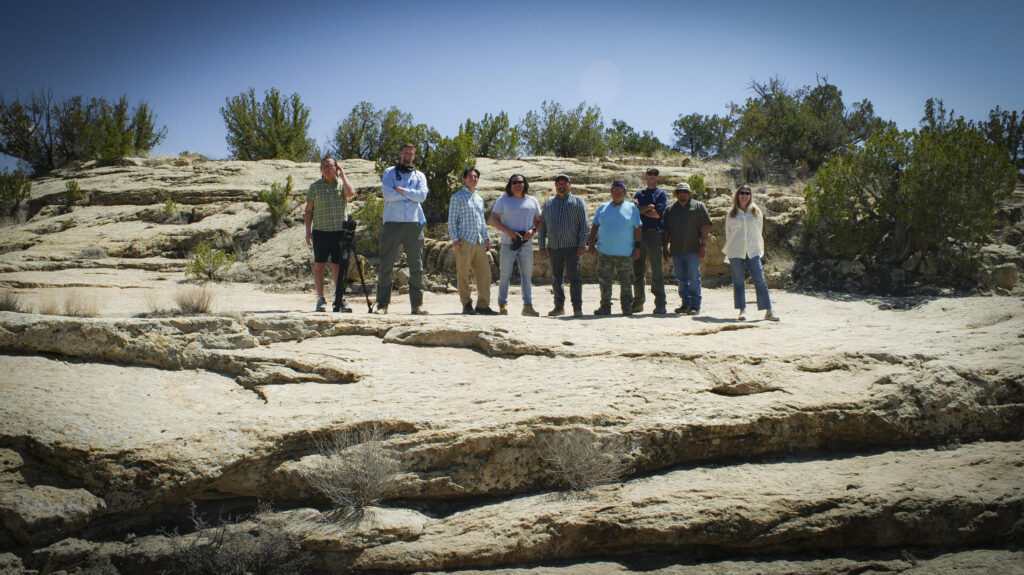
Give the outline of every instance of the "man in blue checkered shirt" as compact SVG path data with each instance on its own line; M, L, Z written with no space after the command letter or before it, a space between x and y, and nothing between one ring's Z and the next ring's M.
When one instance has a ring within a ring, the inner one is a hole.
M456 269L458 290L463 306L463 313L469 315L475 314L492 315L497 314L489 306L491 279L490 260L489 256L490 248L485 215L485 204L483 198L475 192L479 181L479 170L473 166L463 171L464 187L450 197L448 228L456 256ZM471 298L470 275L475 278L478 299L475 310Z
M549 312L547 316L564 316L565 295L563 289L563 273L568 272L570 287L570 297L575 317L582 317L582 281L580 271L580 264L585 248L589 232L589 224L586 206L582 200L570 192L571 182L567 175L562 174L555 177L556 196L545 202L542 212L542 225L538 234L539 254L543 257L551 256L551 265L555 307Z

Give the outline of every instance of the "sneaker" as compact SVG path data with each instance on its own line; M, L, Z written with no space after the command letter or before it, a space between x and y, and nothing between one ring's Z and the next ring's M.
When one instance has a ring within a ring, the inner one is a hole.
M323 296L319 296L317 299L315 311L318 312L327 312L327 306L325 298Z
M740 321L746 321L747 319L745 311L745 309L741 309L738 316L737 320Z
M686 314L690 316L694 316L699 315L700 311L699 309L695 308L689 308L686 313Z
M680 314L687 314L689 310L689 308L685 305L681 305L681 306L675 309L675 313Z
M382 305L378 304L375 312L376 314L385 315L388 313L388 306L386 305Z
M592 313L599 316L604 315L610 315L611 313L610 305L602 305Z
M552 317L561 316L565 314L564 307L558 306L553 309L547 313L547 316Z
M464 304L462 314L467 315L471 315L475 314L475 312L472 304L471 302L469 303Z
M422 308L422 306L413 306L410 313L413 315L429 315L429 312Z
M633 303L631 308L631 312L634 313L642 313L643 311L644 304L645 303L642 302L638 303Z
M335 302L333 306L333 312L350 313L353 311L346 300L343 299L339 302Z
M499 303L499 312L497 312L501 315L506 315L508 314L507 309L507 304L505 303Z
M658 315L662 315L667 313L666 307L664 305L660 305L655 307L653 314Z
M764 319L770 321L779 321L780 318L774 313L772 309L768 309L766 313Z
M498 315L498 312L494 311L488 305L483 307L479 307L475 308L475 313L479 315Z
M522 310L521 315L526 316L535 317L539 316L539 312L538 312L531 306L524 306Z
M574 308L573 313L573 317L580 318L578 317L583 317L583 312L581 308Z

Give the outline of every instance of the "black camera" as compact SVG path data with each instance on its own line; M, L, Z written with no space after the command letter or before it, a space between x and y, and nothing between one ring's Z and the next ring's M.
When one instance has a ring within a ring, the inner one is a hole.
M524 239L522 234L526 232L520 232L517 236L511 239L510 244L510 249L513 251L518 251L527 242Z
M343 228L341 231L342 240L345 245L352 245L354 242L355 231L357 226L357 223L350 215L344 223L343 221Z

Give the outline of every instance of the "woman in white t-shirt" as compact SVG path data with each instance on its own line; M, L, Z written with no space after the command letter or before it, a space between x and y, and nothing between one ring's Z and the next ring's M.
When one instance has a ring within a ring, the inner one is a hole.
M497 200L493 207L488 222L501 232L500 250L499 313L507 315L507 301L510 281L514 264L518 264L521 283L523 304L522 315L529 316L539 315L532 305L532 295L531 288L533 265L533 246L532 239L541 224L541 211L538 201L528 194L529 184L523 174L512 174L505 187L506 194Z
M745 274L749 274L754 285L758 310L766 310L765 319L778 322L779 318L773 311L761 261L764 251L763 231L764 213L753 201L751 187L742 184L735 192L731 211L727 215L725 221L726 242L723 250L731 269L731 274L734 291L734 305L739 311L738 321L746 321L746 312Z

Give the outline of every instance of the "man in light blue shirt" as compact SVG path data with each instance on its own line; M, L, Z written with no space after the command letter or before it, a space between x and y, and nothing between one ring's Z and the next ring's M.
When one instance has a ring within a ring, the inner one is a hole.
M489 306L491 276L489 252L490 247L485 216L485 203L482 197L476 193L480 173L476 167L468 167L463 172L464 187L450 198L448 227L456 257L456 271L458 292L463 305L463 314L471 314L493 315L497 314ZM474 279L477 287L478 302L475 310L472 302L470 280L471 275Z
M409 269L409 295L412 315L425 315L429 313L422 308L423 298L423 274L422 255L424 235L423 231L426 221L422 206L428 195L427 177L412 166L416 149L414 144L406 143L401 147L399 164L385 170L382 177L382 191L385 202L383 213L383 224L380 235L380 263L377 288L377 313L387 313L391 297L394 264L398 257L400 247L406 252Z
M598 207L592 220L592 225L588 240L588 251L592 254L597 253L597 268L601 297L600 307L593 313L597 315L610 315L612 282L617 278L620 284L620 304L623 315L632 315L632 286L633 274L632 261L638 259L640 255L642 221L637 206L630 202L625 202L626 189L624 181L615 180L611 188L611 201Z

